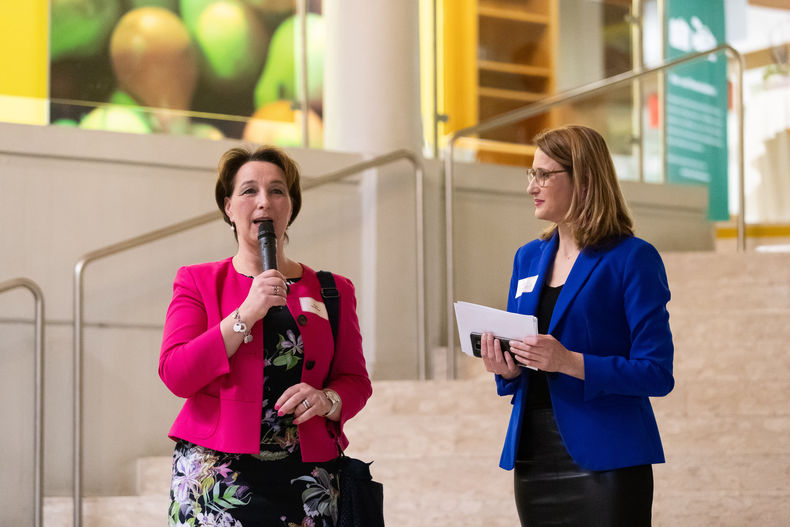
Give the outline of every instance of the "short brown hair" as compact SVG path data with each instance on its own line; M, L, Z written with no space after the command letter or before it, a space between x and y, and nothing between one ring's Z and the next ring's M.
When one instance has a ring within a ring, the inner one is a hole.
M262 146L254 150L247 147L235 147L224 153L218 164L218 176L215 187L215 199L226 223L232 224L225 211L225 199L231 196L234 188L236 175L244 164L255 161L268 162L277 166L283 171L292 205L292 210L288 225L292 224L301 207L300 171L296 162L280 149L272 146Z
M612 159L604 139L596 130L583 126L571 125L541 132L535 139L538 148L568 171L572 181L573 193L566 220L573 229L575 240L580 249L604 246L623 237L633 235L633 223L618 183ZM548 239L553 235L557 227L553 225L541 235L541 239Z

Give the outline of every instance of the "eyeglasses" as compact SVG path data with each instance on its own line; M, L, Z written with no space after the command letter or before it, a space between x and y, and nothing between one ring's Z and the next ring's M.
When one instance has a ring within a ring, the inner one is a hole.
M549 180L551 175L555 173L567 172L566 168L558 170L548 171L538 168L539 169L527 168L526 173L528 180L528 185L535 181L537 182L538 186L545 187Z

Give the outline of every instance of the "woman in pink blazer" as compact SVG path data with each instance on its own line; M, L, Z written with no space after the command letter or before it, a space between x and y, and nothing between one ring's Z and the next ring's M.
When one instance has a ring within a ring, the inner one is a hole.
M337 520L338 483L336 471L338 448L348 446L342 425L361 410L372 392L362 350L353 285L348 279L335 275L340 304L337 334L333 335L315 271L285 256L286 231L301 207L300 177L297 165L280 149L266 147L253 151L240 148L230 149L220 161L215 193L218 206L233 230L240 249L231 259L179 268L175 279L173 297L167 313L159 365L160 378L174 394L187 400L168 434L175 442L169 525L278 526L301 525L334 526ZM277 241L277 268L264 271L257 234L260 222L272 221Z

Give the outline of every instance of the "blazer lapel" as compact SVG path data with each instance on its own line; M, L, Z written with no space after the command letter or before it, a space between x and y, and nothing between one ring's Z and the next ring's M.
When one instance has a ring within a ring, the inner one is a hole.
M547 241L543 248L540 256L537 260L533 260L533 264L529 268L527 276L533 276L537 275L537 279L532 291L530 294L522 295L524 297L520 306L519 312L527 314L536 315L541 291L543 287L548 269L552 262L558 246L558 237L556 233L553 237Z
M579 292L602 257L603 252L582 250L579 254L561 291L554 309L549 327L549 333L552 333L559 322L565 313L570 304Z

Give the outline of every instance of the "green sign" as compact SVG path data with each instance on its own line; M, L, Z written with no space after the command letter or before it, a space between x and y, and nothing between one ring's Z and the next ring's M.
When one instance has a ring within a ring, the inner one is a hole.
M667 181L671 183L704 184L709 187L709 220L729 220L728 192L727 110L728 106L727 59L722 52L696 61L669 69L666 74L666 99ZM681 0L668 0L666 11L666 43L665 56L670 59L713 48L725 41L724 0L705 0L701 2Z

